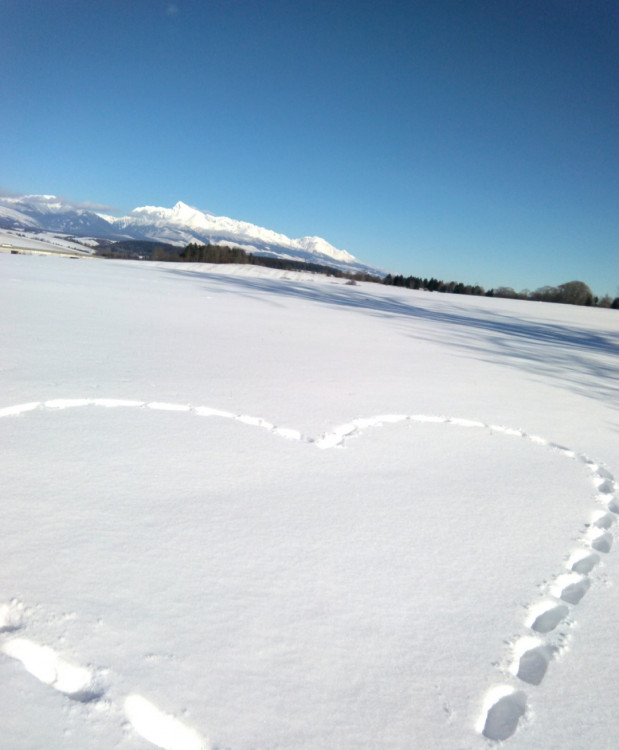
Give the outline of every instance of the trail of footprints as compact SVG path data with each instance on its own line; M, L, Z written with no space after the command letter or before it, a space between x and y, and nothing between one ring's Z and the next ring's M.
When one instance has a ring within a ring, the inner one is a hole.
M593 583L589 575L611 550L614 538L612 530L619 514L619 500L616 495L617 483L609 471L585 455L519 430L472 420L430 415L383 415L353 420L316 439L306 437L296 430L278 427L264 419L203 406L130 400L100 399L61 399L33 402L0 409L0 418L14 416L40 409L58 410L87 406L140 408L165 411L189 412L198 416L229 419L264 429L280 437L314 445L321 449L342 447L349 438L358 436L370 428L401 422L438 423L470 428L480 428L509 436L519 437L554 450L568 458L581 462L589 471L596 493L597 504L576 547L566 560L565 571L555 576L540 599L528 605L524 626L527 633L513 640L509 670L513 684L498 685L486 693L477 725L478 732L490 740L501 741L511 738L527 710L527 695L519 685L537 686L541 684L552 661L560 652L566 628L573 620L574 611ZM75 701L86 703L102 699L106 691L96 671L67 662L51 648L15 634L23 628L23 607L17 600L0 606L0 632L4 639L0 645L0 652L18 661L35 677ZM168 750L209 750L210 744L206 739L171 715L160 710L142 696L136 694L125 697L122 711L137 733L156 746Z
M20 662L26 671L43 683L55 689L70 699L84 704L98 701L112 705L102 675L104 671L71 663L49 646L40 644L18 634L23 630L27 630L23 604L16 599L8 604L0 605L0 634L7 636L0 643L0 652ZM163 750L210 750L210 743L193 729L161 710L141 695L131 694L122 701L122 712L135 731L142 737Z
M615 495L617 484L610 472L584 455L575 453L564 447L547 444L565 455L581 462L589 469L596 492L597 507L592 513L578 544L565 561L565 571L555 576L545 588L542 598L528 605L524 625L528 632L513 641L509 672L522 683L537 687L543 680L552 660L560 654L567 630L575 615L575 609L593 584L589 575L599 565L603 555L610 553L613 542L612 528L619 513L619 504ZM527 705L524 691L506 683L492 690L486 695L483 710L478 723L478 730L488 739L499 741L508 739L514 734L520 720L525 714Z

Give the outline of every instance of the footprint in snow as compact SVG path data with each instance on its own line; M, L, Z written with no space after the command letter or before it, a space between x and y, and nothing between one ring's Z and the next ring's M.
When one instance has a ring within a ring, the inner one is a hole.
M537 638L526 636L517 641L514 647L514 658L511 669L512 673L516 675L519 679L532 685L539 685L542 681L545 675L550 662L556 649L544 644Z
M164 713L149 701L138 694L134 694L127 697L124 702L124 711L127 718L137 733L145 739L163 750L210 750L210 743L194 730L188 727L171 715Z
M592 571L594 567L600 562L600 556L595 553L591 553L586 550L579 550L571 556L568 562L568 567L572 572L585 575Z
M38 644L26 638L14 638L5 642L1 647L2 652L8 656L21 662L25 669L43 683L50 686L74 700L85 703L98 699L102 696L103 691L96 683L93 675L89 669L71 664L63 659L50 647Z
M563 604L559 604L554 601L544 601L530 609L530 615L526 624L534 631L540 633L547 633L555 629L559 623L565 619L569 613L569 609L567 605Z
M589 537L591 547L599 552L607 554L610 550L612 546L613 538L612 534L602 528L595 528L591 530Z
M523 692L514 690L507 686L502 686L489 692L486 701L486 706L483 712L483 725L480 732L490 740L501 741L510 738L516 730L519 721L526 711L526 697Z
M605 478L597 487L598 492L602 494L612 494L614 491L614 481L609 478Z
M609 530L616 521L616 517L613 513L605 511L597 511L593 517L592 525L597 528Z
M551 590L552 593L557 596L565 602L575 605L578 604L587 592L591 584L590 579L585 576L575 573L570 573L561 575L557 577Z

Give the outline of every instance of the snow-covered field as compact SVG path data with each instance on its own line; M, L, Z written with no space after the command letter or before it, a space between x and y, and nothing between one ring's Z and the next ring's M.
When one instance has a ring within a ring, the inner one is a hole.
M23 251L34 251L46 254L50 253L61 254L67 253L87 255L93 252L86 245L96 246L96 240L89 238L81 238L80 242L71 239L65 235L60 235L49 232L37 232L25 230L18 231L0 228L0 252Z
M397 749L477 750L501 742L512 750L615 750L619 729L615 695L619 633L619 543L613 544L617 526L619 312L610 310L433 294L250 267L211 267L0 255L2 288L0 414L3 513L0 579L0 724L3 749L142 750Z

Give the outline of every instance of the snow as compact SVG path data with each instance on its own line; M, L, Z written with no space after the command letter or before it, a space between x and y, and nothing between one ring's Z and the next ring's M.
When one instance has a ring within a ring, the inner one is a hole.
M38 222L34 219L25 215L19 211L6 206L0 205L0 218L6 221L9 221L17 225L36 228L40 226Z
M340 261L351 263L355 263L356 259L353 255L344 250L339 250L322 238L313 236L298 239L295 242L299 247L313 253L322 254L333 258Z
M4 746L144 750L356 747L483 749L501 744L514 750L615 748L619 725L614 703L613 650L619 634L616 455L618 450L617 369L619 318L617 311L425 293L255 267L141 263L0 254L3 291L0 427L2 432L3 542L0 575L0 695Z
M20 251L24 250L48 253L64 253L68 252L86 255L93 251L84 245L97 244L87 238L78 242L67 237L47 232L30 232L26 230L12 230L0 228L0 246L4 252L13 249Z

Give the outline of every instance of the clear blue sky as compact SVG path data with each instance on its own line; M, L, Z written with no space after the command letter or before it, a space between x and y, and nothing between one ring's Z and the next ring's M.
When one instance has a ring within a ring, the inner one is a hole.
M619 295L619 3L615 0L260 0L108 0L2 0L0 7L0 186L8 191L50 193L111 206L123 212L141 204L170 206L180 200L196 207L262 225L294 237L316 234L365 261L394 272L520 289L581 279L598 294Z

